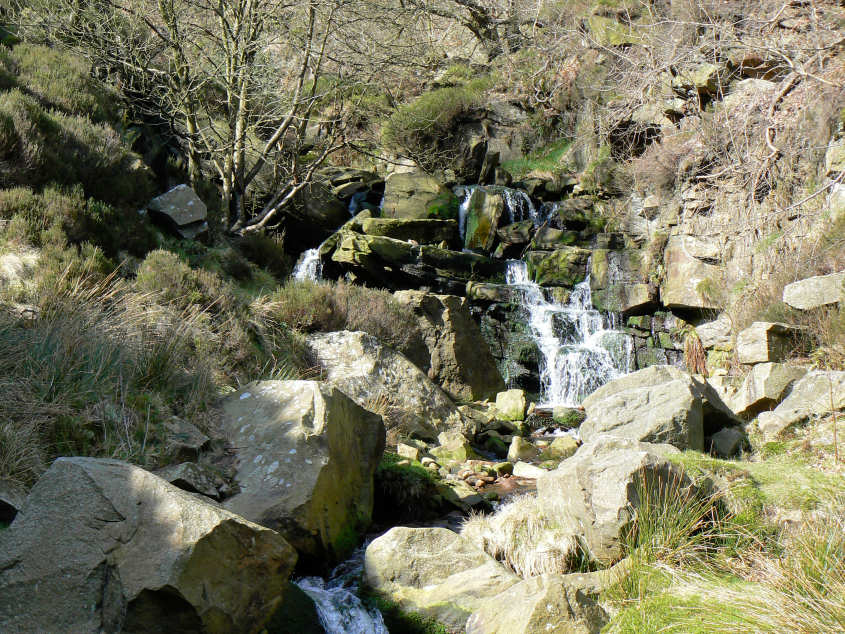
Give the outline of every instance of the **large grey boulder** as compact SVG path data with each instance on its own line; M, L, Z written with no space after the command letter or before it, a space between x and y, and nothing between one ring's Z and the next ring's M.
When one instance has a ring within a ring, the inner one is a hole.
M786 285L783 292L783 300L786 304L802 310L807 310L841 302L845 299L845 271L842 271L822 276L815 276Z
M395 172L386 178L382 211L384 218L423 219L429 218L456 219L459 204L455 195L435 178L422 172Z
M306 343L316 359L325 370L324 379L338 388L364 408L378 399L386 399L390 406L385 416L389 441L393 444L402 438L413 437L434 441L440 432L453 429L466 432L464 421L454 403L443 390L415 365L405 357L366 333L360 332L342 331L310 335Z
M732 325L729 316L725 313L721 313L715 320L703 323L695 327L696 332L698 335L702 346L706 349L714 348L723 350L730 349L732 344L731 339L731 333Z
M436 295L421 291L401 291L394 294L398 301L412 308L418 320L430 361L427 375L454 399L464 401L481 400L492 397L499 391L504 389L505 385L488 346L481 334L480 328L470 314L468 301L464 298L447 295Z
M250 384L223 400L222 428L232 446L236 448L235 481L241 492L225 501L226 508L251 520L279 531L304 556L341 560L356 547L358 538L370 523L374 501L373 475L384 450L385 434L381 417L361 407L337 389L316 381L263 381Z
M637 441L672 444L680 449L691 449L703 451L705 436L738 422L713 388L705 382L671 366L657 365L623 376L604 385L587 397L583 403L587 417L580 427L580 436L586 442L604 433L610 433Z
M743 418L750 418L764 410L772 408L782 400L795 382L807 373L807 368L800 367L779 363L759 363L752 368L737 391L729 396L726 403L735 414Z
M197 498L174 487L145 470L119 461L88 458L59 458L38 481L11 527L0 535L0 630L7 632L209 632L258 631L282 599L283 591L296 561L296 552L280 535Z
M737 335L736 347L737 356L740 363L749 364L776 362L784 360L795 346L795 342L801 331L799 328L782 323L770 322L755 322Z
M207 207L191 187L185 184L181 184L150 201L147 207L151 214L163 220L183 238L192 239L208 230L208 225L206 221Z
M556 519L561 530L579 538L592 557L601 562L613 562L621 558L623 551L623 536L641 502L638 488L676 487L681 492L688 490L691 483L682 468L672 463L666 456L680 451L669 445L656 445L610 435L601 435L584 444L572 457L562 462L557 469L545 473L537 478L537 489L540 502L547 511L548 516Z
M516 584L519 578L458 534L444 528L418 528L396 527L375 540L367 547L364 562L364 582L378 594L396 604L405 611L417 613L433 618L449 628L462 631L468 618L485 600Z
M466 634L597 634L608 621L608 616L598 602L598 594L617 578L616 567L594 573L556 574L546 574L529 578L484 601L466 622Z
M822 416L845 409L845 371L811 371L794 383L787 397L773 411L760 413L756 422L766 438L773 439L792 426L803 422L813 417Z
M695 257L693 249L687 236L674 236L669 239L664 252L664 263L665 275L660 291L660 299L664 306L671 308L683 308L706 309L719 307L710 293L706 292L708 286L720 287L724 277L724 268Z

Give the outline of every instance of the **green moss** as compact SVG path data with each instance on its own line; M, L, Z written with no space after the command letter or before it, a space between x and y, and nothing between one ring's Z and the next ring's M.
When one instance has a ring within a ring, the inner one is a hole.
M572 143L571 139L561 139L531 153L526 157L504 161L501 166L511 173L517 180L534 171L546 171L555 173L568 170L571 166L562 164L562 160L570 148Z
M432 201L427 208L427 214L430 219L439 219L444 220L453 219L457 219L459 212L459 208L460 204L456 196L450 192L444 192Z
M369 595L366 599L369 604L375 607L381 612L388 631L395 634L448 634L447 628L433 619L417 613L407 612L401 609L397 604L375 595Z
M440 510L443 503L437 488L438 476L418 462L412 460L410 464L396 464L404 459L397 454L386 450L374 476L375 499L373 517L378 520L387 520L395 522L397 518L408 519L423 519L436 515Z

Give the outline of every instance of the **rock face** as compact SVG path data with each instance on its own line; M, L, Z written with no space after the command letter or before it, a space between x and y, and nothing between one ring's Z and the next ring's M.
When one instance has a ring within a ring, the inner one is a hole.
M163 219L183 238L192 239L209 229L206 220L207 210L206 206L189 185L182 184L155 198L148 205L148 209L153 215Z
M832 412L845 409L845 372L823 371L812 371L796 381L788 395L773 411L761 413L758 417L759 428L767 438L775 438L783 431L814 416L823 416Z
M400 240L413 240L420 244L438 244L445 241L449 246L458 245L458 223L454 220L417 219L366 218L361 221L361 229L366 235L380 236Z
M603 433L610 433L638 441L670 444L681 449L704 450L704 434L712 434L722 428L736 423L730 411L710 386L671 366L652 366L608 382L585 399L583 404L587 417L580 427L581 438L586 442Z
M647 310L655 304L657 299L657 289L654 285L644 282L641 275L642 257L638 251L597 249L592 252L590 278L593 302L598 310L626 313Z
M466 539L446 528L416 528L396 527L375 540L367 548L364 561L364 582L383 597L399 605L403 610L422 614L435 619L449 628L462 631L468 618L487 598L496 595L517 583L519 579L488 555L475 547Z
M755 322L737 335L736 349L739 363L749 364L773 362L781 361L786 358L789 352L794 346L794 341L800 332L799 329L782 323L762 322Z
M296 561L296 552L280 535L180 491L143 469L115 460L84 458L59 458L39 480L12 526L0 536L0 630L11 632L147 632L151 631L188 632L258 631L282 599L283 590Z
M455 195L435 178L421 172L392 173L386 180L382 211L385 218L416 219L435 218L444 219L456 219L459 203Z
M478 188L473 191L467 204L467 213L465 223L464 247L468 249L478 249L490 252L493 247L497 234L496 230L505 207L504 199L501 194Z
M429 294L423 291L402 291L394 294L398 301L413 308L422 332L430 361L428 376L439 385L454 399L468 401L493 397L500 390L504 389L505 385L490 351L469 311L468 300L455 296Z
M761 363L754 366L738 390L727 399L726 403L736 415L745 418L753 417L757 414L778 404L784 397L793 384L807 373L807 369L778 363Z
M719 308L705 290L708 284L720 284L724 274L722 267L712 264L696 257L685 236L674 236L669 239L664 252L665 277L660 290L660 297L664 306L671 308L691 308L696 309Z
M827 275L812 277L789 284L783 290L783 301L789 305L799 309L807 310L844 301L845 297L845 270Z
M589 573L585 575L547 574L526 579L497 595L483 602L467 621L465 634L597 634L608 620L607 615L597 602L597 594L584 587L579 578L598 574Z
M359 535L370 523L373 506L373 474L383 453L385 433L381 417L362 408L337 389L315 381L264 381L251 384L224 400L222 429L237 451L235 480L241 492L225 501L226 508L251 520L279 531L304 555L340 561L356 546Z
M715 349L729 349L731 345L731 322L729 317L723 312L716 320L704 323L699 325L695 328L702 345L705 349L717 348Z
M403 438L412 437L434 440L440 432L455 428L463 432L464 422L454 403L431 379L405 357L366 333L344 331L308 336L307 343L315 357L325 369L325 379L338 388L364 408L369 401L382 397L387 398L392 406L385 416L389 442L393 443Z
M667 445L655 445L608 435L601 435L586 443L570 458L561 463L559 467L538 477L537 488L540 501L558 521L564 531L580 537L595 559L604 562L612 562L622 557L622 534L632 518L631 512L641 504L636 485L652 487L669 484L683 489L690 486L690 481L680 468L664 457L679 450Z

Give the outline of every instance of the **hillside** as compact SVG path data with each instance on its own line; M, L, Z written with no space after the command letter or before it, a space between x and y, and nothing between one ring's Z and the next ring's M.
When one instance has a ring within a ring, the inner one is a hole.
M71 0L37 0L0 5L0 630L12 632L465 632L472 634L555 632L830 632L845 629L845 62L845 7L834 1L803 2L422 0L77 3Z

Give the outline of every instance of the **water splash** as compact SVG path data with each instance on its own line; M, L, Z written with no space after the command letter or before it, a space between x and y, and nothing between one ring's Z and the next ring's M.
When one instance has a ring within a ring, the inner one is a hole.
M389 634L380 612L374 608L366 608L358 596L358 584L363 567L364 548L359 548L349 559L343 562L334 569L328 579L317 577L305 577L294 583L314 600L320 621L327 634Z
M512 260L507 262L506 283L520 288L523 305L529 317L529 325L542 356L540 374L543 404L550 406L560 405L577 406L588 395L603 384L631 370L633 363L633 347L631 337L610 328L612 319L607 319L593 308L589 276L574 288L568 302L564 304L548 301L541 287L529 279L525 261Z
M322 277L322 265L320 257L320 252L319 248L309 249L302 253L291 276L296 280L302 281L306 280L319 281Z

